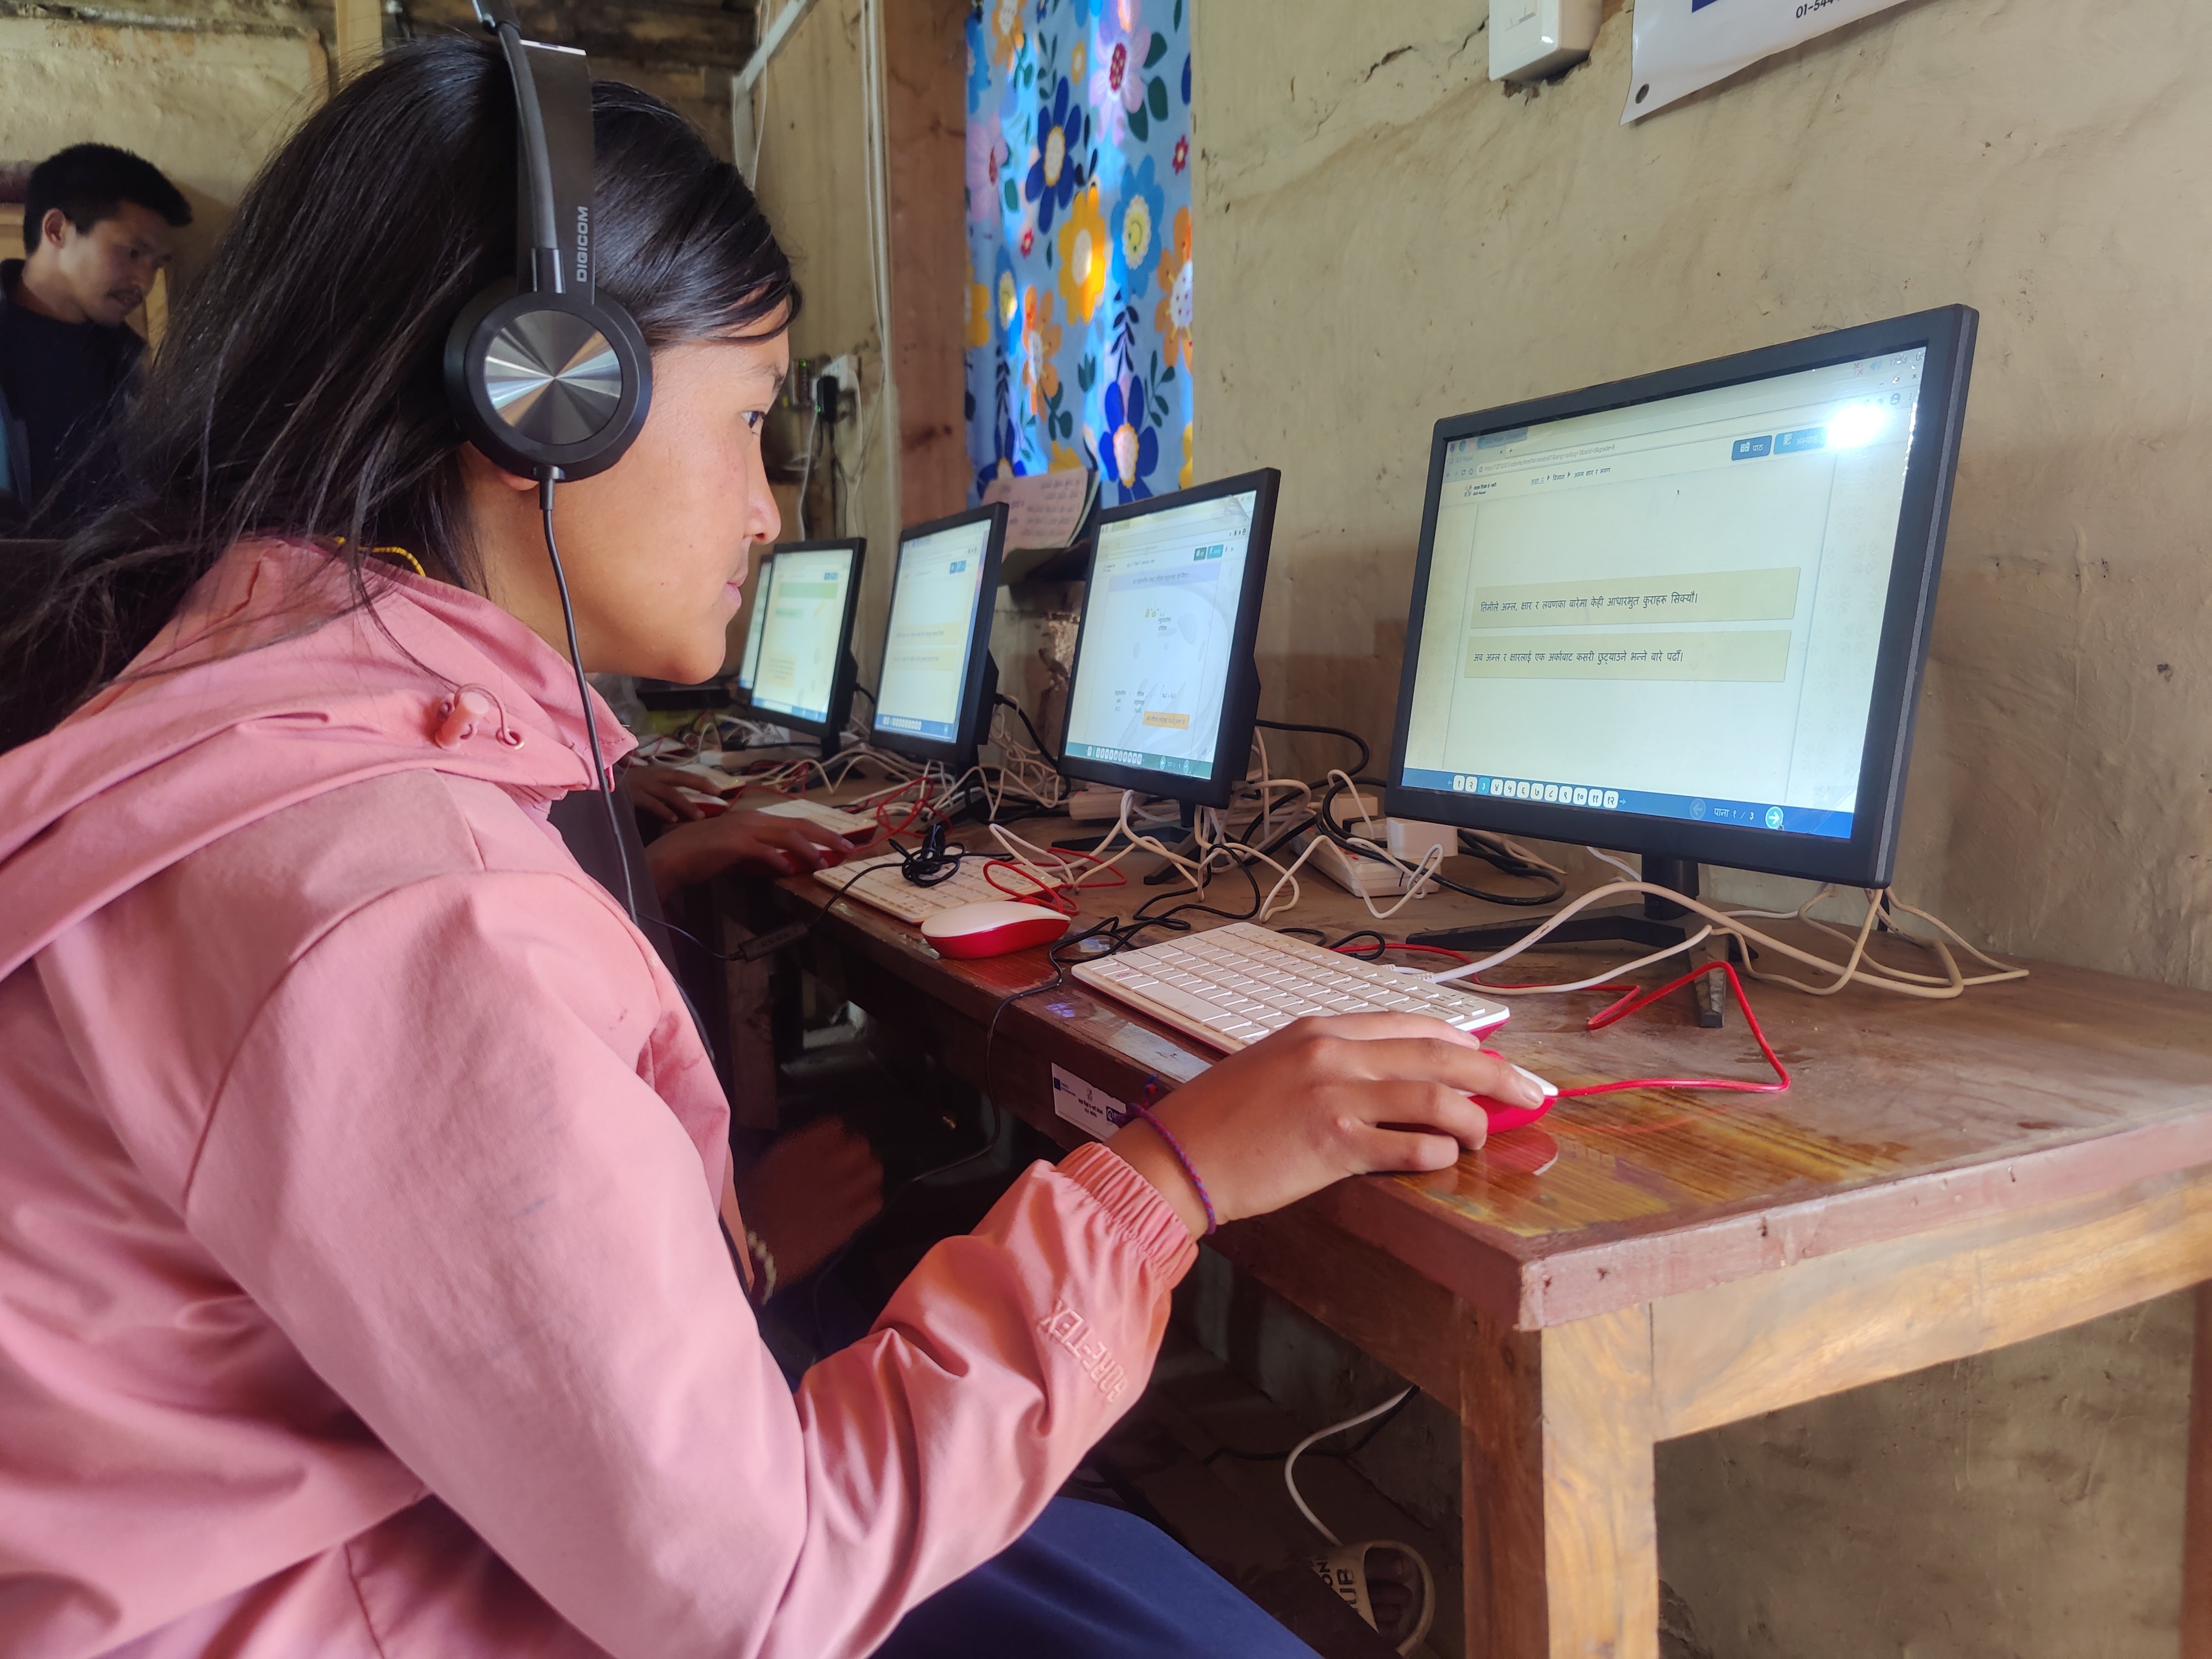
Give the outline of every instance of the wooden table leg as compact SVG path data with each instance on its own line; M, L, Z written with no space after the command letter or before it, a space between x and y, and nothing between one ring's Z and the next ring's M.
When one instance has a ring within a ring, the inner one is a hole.
M1503 1330L1470 1316L1461 1364L1468 1659L1656 1659L1658 1611L1649 1310L1638 1307L1536 1333Z
M2197 1285L2195 1294L2196 1322L2192 1376L2180 1646L2182 1659L2212 1659L2212 1281Z

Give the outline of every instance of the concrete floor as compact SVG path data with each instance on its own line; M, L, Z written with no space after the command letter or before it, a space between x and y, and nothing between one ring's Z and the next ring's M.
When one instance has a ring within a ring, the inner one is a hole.
M1382 1659L1394 1651L1333 1599L1306 1563L1328 1547L1293 1507L1283 1481L1281 1460L1226 1455L1288 1449L1310 1429L1247 1382L1183 1329L1171 1326L1151 1387L1131 1413L1093 1454L1073 1489L1085 1495L1152 1509L1153 1518L1299 1633L1326 1659ZM1462 1652L1459 1553L1456 1538L1437 1534L1390 1499L1342 1458L1308 1454L1297 1464L1298 1486L1309 1505L1346 1540L1393 1540L1410 1546L1425 1559L1434 1577L1437 1612L1430 1638L1412 1651L1425 1659L1455 1659ZM1375 1445L1404 1429L1395 1421L1382 1429ZM1362 1428L1333 1443L1358 1439Z
M2184 1293L2002 1350L1660 1445L1656 1468L1666 1659L2171 1659L2179 1636L2180 1553L2193 1314ZM1400 1381L1206 1253L1183 1291L1158 1393L1218 1443L1273 1448L1389 1396ZM1457 1423L1438 1402L1420 1399L1352 1464L1315 1468L1309 1501L1344 1524L1417 1542L1436 1571L1443 1610L1430 1644L1440 1659L1460 1653ZM1276 1465L1216 1462L1206 1467L1212 1490L1188 1470L1158 1473L1152 1481L1192 1504L1192 1545L1203 1554L1253 1516L1298 1533ZM1213 1491L1237 1494L1224 1517Z

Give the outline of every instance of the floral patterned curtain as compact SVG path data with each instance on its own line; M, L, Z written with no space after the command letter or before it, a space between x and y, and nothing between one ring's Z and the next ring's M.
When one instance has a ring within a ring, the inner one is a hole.
M1095 465L1108 504L1164 493L1192 483L1190 124L1191 71L1187 0L986 0L968 27L967 210L970 264L966 362L966 411L975 495L995 476Z

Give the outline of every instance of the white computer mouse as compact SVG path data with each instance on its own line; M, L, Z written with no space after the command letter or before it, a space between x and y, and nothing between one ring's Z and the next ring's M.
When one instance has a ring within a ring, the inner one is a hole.
M1065 933L1072 919L1058 912L1041 906L1012 902L986 902L957 906L931 915L921 923L921 932L943 957L975 958L994 957L1055 941Z

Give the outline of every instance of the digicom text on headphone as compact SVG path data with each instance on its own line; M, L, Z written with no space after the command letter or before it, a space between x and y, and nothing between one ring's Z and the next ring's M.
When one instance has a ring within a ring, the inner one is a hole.
M579 204L576 209L575 234L575 279L580 288L588 286L590 276L590 208L586 205Z

